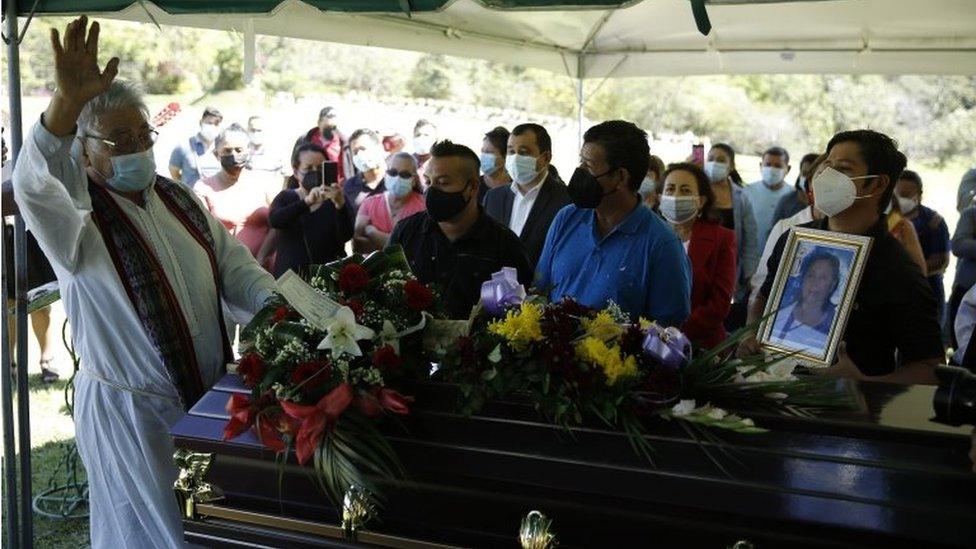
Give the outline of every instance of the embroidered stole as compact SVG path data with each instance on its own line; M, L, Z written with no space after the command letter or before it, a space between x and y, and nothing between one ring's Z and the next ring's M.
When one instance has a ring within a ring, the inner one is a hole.
M101 234L121 281L146 333L163 362L179 392L185 409L196 403L206 391L201 375L192 339L184 313L163 268L151 246L105 188L89 182L89 192L92 202L92 217ZM218 296L217 317L223 342L225 363L231 361L233 356L227 336L220 303L221 285L214 240L207 217L182 185L157 175L154 189L166 207L204 250L209 259Z

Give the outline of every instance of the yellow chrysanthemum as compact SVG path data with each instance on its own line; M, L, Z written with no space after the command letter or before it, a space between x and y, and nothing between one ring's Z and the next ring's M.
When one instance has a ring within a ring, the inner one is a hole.
M614 385L622 378L634 377L638 374L636 360L633 356L623 357L619 345L614 345L609 348L605 342L595 337L586 337L576 346L576 356L582 360L594 363L602 369L607 379L607 385Z
M639 319L639 326L642 331L648 330L654 323L646 318L642 316Z
M594 337L603 341L611 341L623 334L624 330L614 319L608 311L601 311L592 319L583 318L582 324L587 336Z
M540 323L542 315L542 309L539 305L523 302L518 311L510 310L504 320L492 322L489 326L489 331L506 339L515 349L522 349L531 342L539 341L543 338Z

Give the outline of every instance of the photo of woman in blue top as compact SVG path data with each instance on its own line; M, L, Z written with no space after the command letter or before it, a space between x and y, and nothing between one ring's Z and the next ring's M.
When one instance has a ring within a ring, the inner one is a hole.
M816 250L807 255L803 260L799 275L800 283L784 296L783 302L788 304L776 315L771 341L794 349L809 351L822 355L825 351L829 333L835 317L837 307L831 298L841 283L841 263L837 256L826 251Z

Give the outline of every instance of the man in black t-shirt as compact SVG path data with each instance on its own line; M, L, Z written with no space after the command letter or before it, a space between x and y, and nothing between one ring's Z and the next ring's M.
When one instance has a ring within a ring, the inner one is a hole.
M477 155L469 148L443 140L433 146L425 175L427 179L426 210L403 220L396 225L389 239L389 245L401 245L416 277L423 282L435 284L442 292L450 318L465 319L479 300L481 284L504 267L517 268L519 281L528 287L533 275L523 245L515 234L486 215L477 202L480 162Z
M869 129L837 133L828 144L827 156L813 180L814 205L828 217L801 226L873 237L873 242L852 307L837 360L825 373L829 375L905 384L936 383L933 367L944 362L936 300L924 276L899 243L889 233L882 213L891 200L894 185L907 162L889 137ZM750 307L749 321L753 322L762 317L788 237L788 233L780 237L768 262L768 275ZM741 344L737 354L746 356L760 351L758 342L752 337Z

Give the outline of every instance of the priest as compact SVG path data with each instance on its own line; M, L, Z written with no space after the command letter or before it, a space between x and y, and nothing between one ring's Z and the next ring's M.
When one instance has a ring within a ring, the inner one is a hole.
M27 226L54 267L81 364L76 383L75 418L78 449L88 473L92 547L172 548L184 545L180 514L172 489L177 477L169 429L221 375L231 353L221 314L221 301L254 313L271 294L274 281L184 186L156 174L153 152L156 133L141 95L132 85L115 80L120 60L112 58L102 71L97 62L99 26L82 17L67 25L63 38L52 29L57 88L48 107L27 138L13 176L15 199Z

